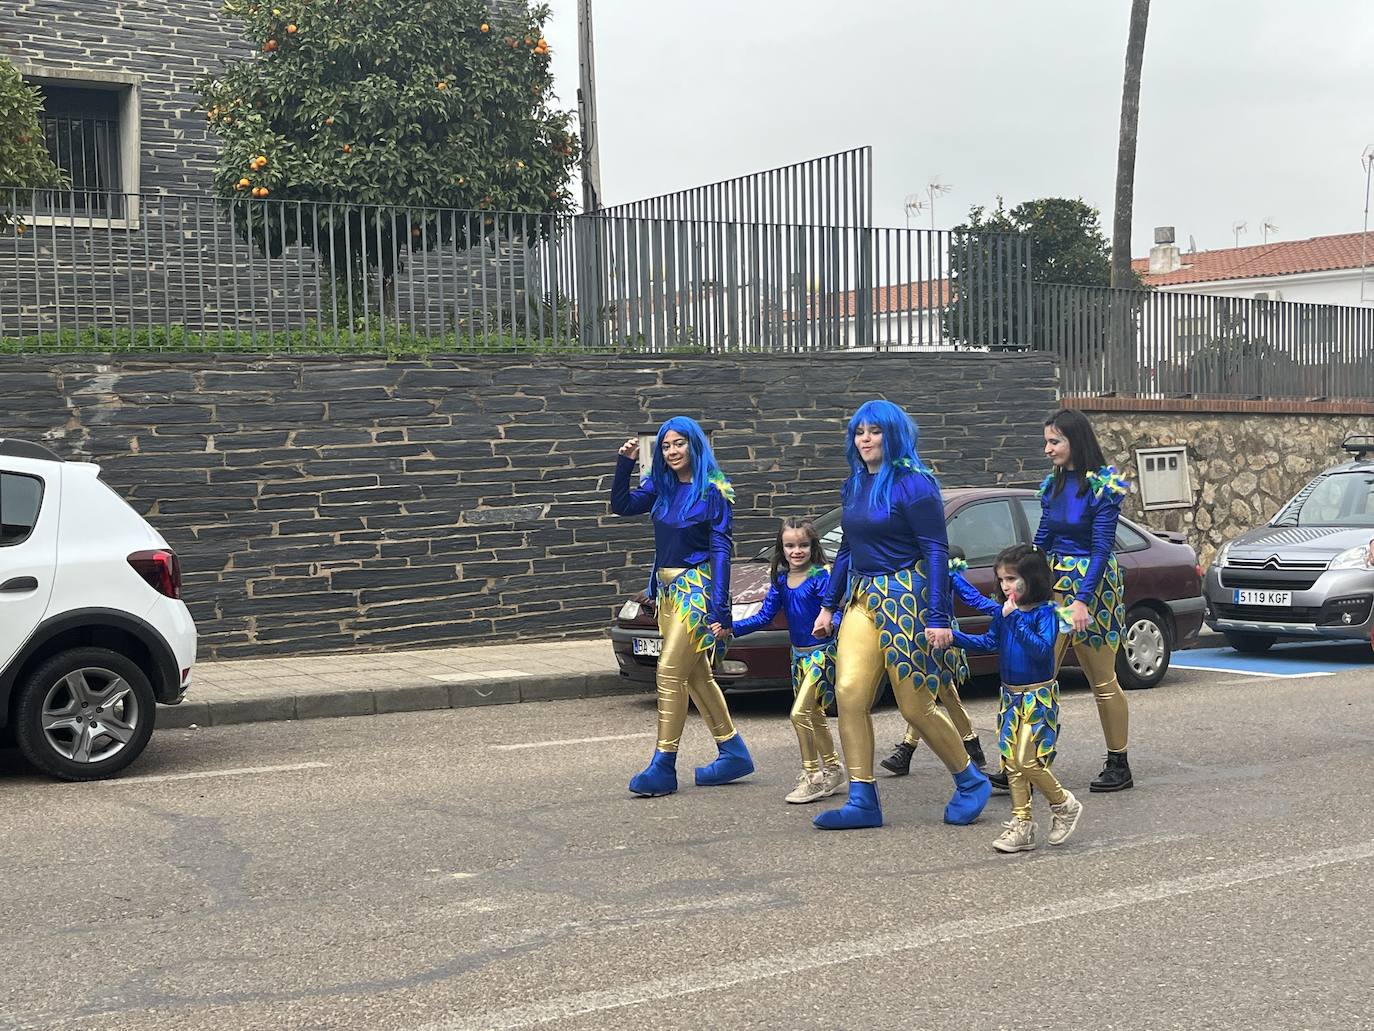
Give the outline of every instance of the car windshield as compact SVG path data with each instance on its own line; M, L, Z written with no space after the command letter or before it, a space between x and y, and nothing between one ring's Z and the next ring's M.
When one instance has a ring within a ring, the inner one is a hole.
M1273 525L1291 526L1312 525L1374 528L1374 471L1359 470L1344 472L1323 474L1303 488L1274 518Z

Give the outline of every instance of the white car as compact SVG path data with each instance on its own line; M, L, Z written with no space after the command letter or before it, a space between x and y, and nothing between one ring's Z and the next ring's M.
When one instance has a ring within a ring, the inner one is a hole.
M196 653L196 628L180 595L181 577L179 561L162 537L100 478L97 465L63 460L42 445L0 437L0 737L10 738L34 766L64 780L90 780L108 777L135 761L154 731L157 703L180 703L189 686Z

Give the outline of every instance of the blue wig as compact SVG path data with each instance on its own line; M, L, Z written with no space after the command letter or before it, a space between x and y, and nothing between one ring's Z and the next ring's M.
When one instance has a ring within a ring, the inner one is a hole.
M873 479L868 504L876 513L885 513L889 510L891 490L898 467L907 467L935 479L917 453L918 429L915 422L901 407L887 400L875 399L862 404L849 421L846 454L851 473L842 490L842 497L847 502L853 498L861 483L861 476L867 469L854 442L854 437L860 426L871 425L881 429L883 441L883 463Z
M655 500L652 514L656 519L666 517L678 481L677 474L667 466L662 449L664 437L672 430L688 440L692 474L692 485L683 502L685 508L704 498L710 489L719 489L729 500L733 497L727 480L718 465L706 435L696 421L686 416L674 416L663 423L657 432L649 477L655 488Z

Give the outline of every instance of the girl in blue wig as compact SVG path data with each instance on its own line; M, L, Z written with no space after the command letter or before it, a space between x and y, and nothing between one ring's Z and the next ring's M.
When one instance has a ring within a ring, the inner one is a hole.
M719 468L705 434L694 420L680 415L667 420L658 431L649 475L634 488L630 479L640 452L637 440L631 437L619 450L611 494L611 512L627 517L652 513L655 537L655 559L648 592L655 599L662 646L657 666L658 742L649 766L630 780L630 791L641 796L667 795L677 791L676 758L691 698L717 742L719 757L694 772L697 786L723 785L753 773L754 765L748 749L733 724L726 701L711 671L716 651L731 628L730 575L733 489Z
M836 694L841 742L850 779L849 799L843 807L818 814L814 823L824 830L882 826L882 818L873 771L874 739L870 708L885 675L904 717L953 774L956 791L944 811L945 822L968 825L981 814L992 786L969 758L958 731L935 703L941 687L956 685L959 662L952 646L947 534L940 486L917 454L917 428L908 414L890 401L874 400L861 405L849 422L847 451L851 472L842 490L843 541L836 559L825 603L813 628L817 637L830 634L835 609L846 608L838 634Z

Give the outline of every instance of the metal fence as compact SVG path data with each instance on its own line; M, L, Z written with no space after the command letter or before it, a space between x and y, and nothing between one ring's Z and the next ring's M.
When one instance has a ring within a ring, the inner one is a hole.
M873 168L871 147L862 147L664 195L600 209L601 215L694 221L720 221L817 226L866 227L873 224Z
M1169 292L1041 284L1035 286L1037 315L1032 343L1059 356L1062 391L1067 394L1159 397L1300 398L1374 398L1374 309Z
M912 349L986 346L1011 326L1030 328L1029 287L1003 288L1029 265L1024 237L846 226L606 215L570 216L243 199L225 203L201 196L125 195L103 207L69 194L7 192L0 203L16 220L0 237L0 351L123 349L340 351L389 349L452 350L808 351L847 348ZM96 210L125 211L125 219L92 216Z

